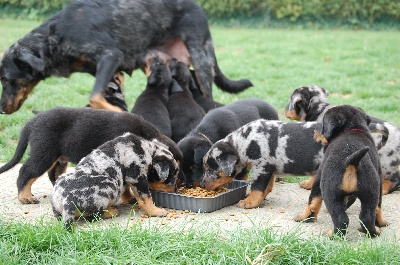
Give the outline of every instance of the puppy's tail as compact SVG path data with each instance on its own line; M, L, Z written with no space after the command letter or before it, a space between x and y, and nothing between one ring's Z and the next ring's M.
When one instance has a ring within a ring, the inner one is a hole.
M366 154L370 149L368 146L366 146L348 156L346 159L346 164L347 166L351 166L351 165L357 168L361 160Z
M389 131L387 127L383 124L379 123L371 123L369 124L369 128L372 134L373 133L381 133L382 135L382 139L380 145L381 145L378 149L384 146L386 143L388 139L389 135Z
M214 78L214 83L221 89L227 92L232 93L238 93L254 85L248 79L232 80L228 79L222 72L219 67L216 59L214 54L215 65L214 66L215 75Z
M29 140L30 129L29 122L28 122L22 130L18 144L15 152L13 158L12 156L11 160L1 167L0 168L0 174L7 171L15 166L22 158L27 148Z

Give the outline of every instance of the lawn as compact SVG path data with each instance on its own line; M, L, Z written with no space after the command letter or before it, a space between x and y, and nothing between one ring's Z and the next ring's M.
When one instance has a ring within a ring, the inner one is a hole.
M275 107L284 121L283 110L292 91L300 86L314 84L322 86L330 92L329 101L335 105L350 104L363 108L370 114L400 126L400 31L300 30L224 28L211 27L218 63L224 74L232 79L247 78L253 82L253 87L237 95L228 94L214 87L213 94L216 101L227 104L242 98L255 97L263 99ZM397 242L386 241L362 240L356 244L340 240L330 241L323 238L304 240L296 234L282 235L273 230L261 230L256 227L247 231L238 231L219 237L220 231L203 227L182 234L158 228L143 230L139 226L128 229L123 227L84 231L70 234L64 231L60 225L46 224L32 225L3 223L0 216L0 264L146 264L246 264L259 258L259 264L316 264L400 264L399 247ZM11 115L0 116L0 162L7 162L14 153L22 126L33 116L32 110L43 110L56 106L82 107L86 104L95 79L87 74L75 74L68 78L50 78L40 83L30 95L19 111ZM30 21L0 20L0 56L14 42L40 23ZM134 101L145 87L145 76L137 70L130 79L127 75L125 88L128 107L132 108Z

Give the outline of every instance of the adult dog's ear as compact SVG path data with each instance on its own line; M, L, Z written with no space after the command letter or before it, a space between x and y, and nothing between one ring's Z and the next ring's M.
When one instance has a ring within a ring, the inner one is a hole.
M22 62L27 64L33 69L36 71L40 72L44 71L45 67L45 63L44 63L43 59L40 58L34 55L28 51L26 50L22 50L17 56L16 58Z
M223 172L226 176L231 176L233 172L234 168L235 165L238 158L237 156L233 154L228 154L230 155L223 155L223 157L222 159L220 155L217 159L217 161L221 168Z

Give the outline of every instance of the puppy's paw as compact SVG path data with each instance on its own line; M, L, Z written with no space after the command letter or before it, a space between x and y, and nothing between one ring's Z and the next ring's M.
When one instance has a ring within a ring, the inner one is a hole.
M167 210L164 210L166 209L159 207L155 206L148 212L147 213L148 215L153 217L157 217L166 216L168 214Z
M379 227L375 226L375 231L370 231L370 236L373 237L379 236L381 233L381 229ZM367 233L367 232L364 227L361 227L357 229L359 232L363 233Z
M242 208L248 209L255 208L259 206L259 203L255 203L252 201L246 199L244 200L240 200L237 205L237 207Z
M110 219L114 217L117 217L118 215L118 210L115 208L109 207L111 208L107 208L104 212L103 215L103 219Z
M311 177L309 179L302 181L299 183L300 187L305 189L307 190L311 190L313 184L315 179L315 176Z
M33 196L27 197L20 197L20 196L18 197L19 201L23 204L38 204L41 202L37 199L32 195Z

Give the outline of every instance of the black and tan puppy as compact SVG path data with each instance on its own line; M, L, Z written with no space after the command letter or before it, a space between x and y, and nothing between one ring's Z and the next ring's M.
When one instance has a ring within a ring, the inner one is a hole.
M400 163L400 128L383 120L370 116L372 122L370 126L371 131L375 144L378 149L382 171L384 179L383 188L383 195L387 194L399 189L400 185L400 173L399 169ZM323 116L326 111L334 106L329 103L327 98L329 94L328 91L321 87L313 85L315 86L304 86L294 90L290 98L289 103L285 109L285 116L293 120L304 121L322 121ZM313 178L301 183L302 188L311 189Z
M96 79L90 98L91 107L115 110L120 110L104 100L104 91L109 81L116 72L121 71L131 74L133 70L145 67L148 58L159 56L174 58L194 67L200 90L208 97L212 96L211 90L213 82L226 92L237 93L251 86L251 82L245 79L234 81L224 76L218 66L206 15L199 5L193 0L108 0L88 0L86 1L73 1L62 10L20 39L5 52L0 65L0 77L3 89L0 105L0 113L10 114L18 110L36 85L42 80L54 75L68 77L75 72L84 72L93 75Z
M167 65L161 62L157 57L153 59L149 60L150 70L147 79L147 84L145 89L136 100L131 112L140 116L157 127L165 136L171 138L172 134L171 127L171 123L168 111L168 92L172 82L172 78L171 73Z
M262 118L264 119L277 120L278 116L277 112L271 105L264 101L259 99L242 99L223 107L217 108L210 111L205 115L200 124L178 143L178 146L181 150L183 154L183 160L182 169L186 179L186 186L199 186L202 177L204 172L203 167L203 157L215 142L223 138L230 133L249 122ZM245 171L243 177L248 173Z
M67 229L71 231L71 225L75 216L95 214L99 214L106 218L119 214L117 210L111 207L115 205L126 189L130 189L141 208L150 216L167 216L167 210L154 206L151 194L149 190L150 184L148 178L151 168L157 172L159 182L158 187L160 183L171 192L175 191L175 184L179 168L178 164L166 146L157 141L149 141L130 133L127 133L105 143L94 150L77 164L74 172L62 174L53 187L52 204L53 211L56 218L63 217L63 221Z
M371 119L361 109L347 105L327 109L322 121L322 126L315 132L315 140L324 142L327 146L324 152L324 158L318 170L308 202L303 213L296 216L294 220L299 221L307 220L316 221L323 200L334 224L334 230L326 232L329 236L335 235L346 235L349 219L346 213L347 203L350 197L357 197L361 203L361 211L359 217L361 224L361 231L377 237L380 233L380 229L375 225L386 226L387 222L383 219L381 207L382 195L382 179L378 153L368 127Z
M42 175L48 170L50 179L54 183L58 175L65 171L66 162L70 162L77 163L94 149L107 141L111 140L127 132L129 132L148 140L156 139L165 144L174 156L178 162L182 162L182 153L174 142L169 138L165 136L154 126L146 121L140 116L127 112L118 112L88 108L55 108L38 113L35 117L28 121L22 130L18 144L14 155L12 159L0 168L0 174L14 167L22 158L26 150L29 142L30 148L29 156L21 167L17 181L18 195L18 199L24 204L39 203L32 193L31 188L32 184ZM60 161L64 163L56 163Z
M272 190L274 185L276 176L292 175L301 176L315 174L323 158L323 150L322 145L313 140L314 131L318 124L317 122L299 123L276 121L271 121L259 119L254 121L250 122L229 134L225 138L214 143L203 159L204 170L205 172L201 185L210 190L214 190L224 185L251 169L252 173L250 192L249 196L238 203L238 207L245 208L253 208L258 207L261 203Z
M186 64L185 64L174 59L170 61L169 66L172 76L174 80L174 84L170 86L169 91L168 111L171 123L172 135L172 141L178 142L197 126L205 115L205 112L201 106L196 103L189 89L189 84L192 78L190 71Z

